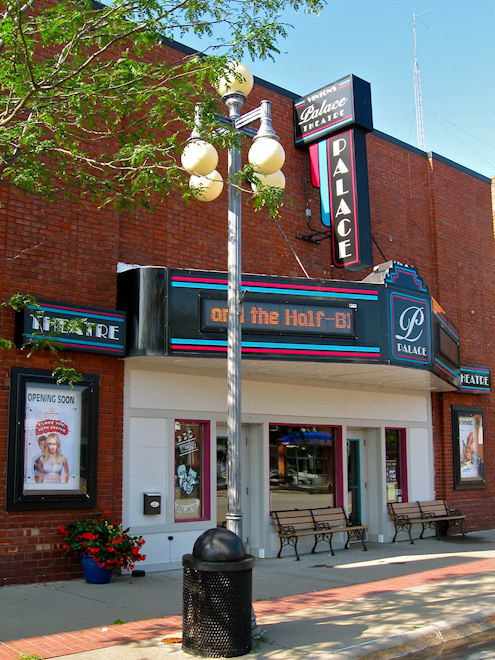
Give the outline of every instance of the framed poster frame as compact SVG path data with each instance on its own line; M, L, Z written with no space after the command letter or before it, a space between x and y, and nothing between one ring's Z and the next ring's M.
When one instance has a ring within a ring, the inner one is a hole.
M82 508L92 508L96 507L99 379L97 375L84 374L82 381L71 387L66 384L59 384L49 371L11 367L9 410L9 429L7 463L7 487L6 510L36 510Z
M486 460L484 438L484 409L479 407L452 405L452 430L454 474L454 486L455 490L482 488L486 488Z

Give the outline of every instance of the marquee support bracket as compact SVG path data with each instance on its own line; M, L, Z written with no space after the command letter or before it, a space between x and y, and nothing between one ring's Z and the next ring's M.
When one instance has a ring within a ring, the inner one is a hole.
M331 229L326 231L315 231L309 234L303 235L295 235L295 238L319 245L322 241L327 239L331 237Z

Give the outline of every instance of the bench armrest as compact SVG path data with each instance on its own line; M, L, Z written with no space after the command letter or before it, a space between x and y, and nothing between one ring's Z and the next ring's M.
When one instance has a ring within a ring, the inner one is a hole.
M410 521L410 517L408 515L404 514L394 514L393 516L394 522L401 523L405 523Z
M279 528L280 526L279 533L282 534L292 534L296 532L294 526L290 525L281 525L280 523Z
M331 529L331 527L328 523L324 522L319 522L315 521L314 526L315 530L327 530Z
M451 509L447 507L447 514L450 515L455 515L459 516L462 515L460 511L456 509Z

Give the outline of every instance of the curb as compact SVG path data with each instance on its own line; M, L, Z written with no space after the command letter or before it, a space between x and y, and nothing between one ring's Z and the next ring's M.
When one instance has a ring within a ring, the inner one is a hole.
M439 652L448 644L453 644L468 639L473 636L495 629L495 608L483 613L476 613L432 623L407 633L401 633L345 648L334 653L322 656L329 660L351 660L358 658L369 660L390 660L407 657L426 650L435 650Z

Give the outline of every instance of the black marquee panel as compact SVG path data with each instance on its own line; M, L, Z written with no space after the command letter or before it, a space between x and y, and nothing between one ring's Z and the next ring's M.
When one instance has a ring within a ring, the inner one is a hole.
M360 283L331 280L313 280L257 275L242 276L243 300L241 310L243 359L263 359L293 361L316 361L393 364L404 367L431 371L455 387L460 387L459 340L453 326L433 299L414 268L392 261L379 266ZM227 353L227 274L220 272L143 267L134 268L118 275L118 307L127 311L128 331L128 355L176 355L224 359Z

